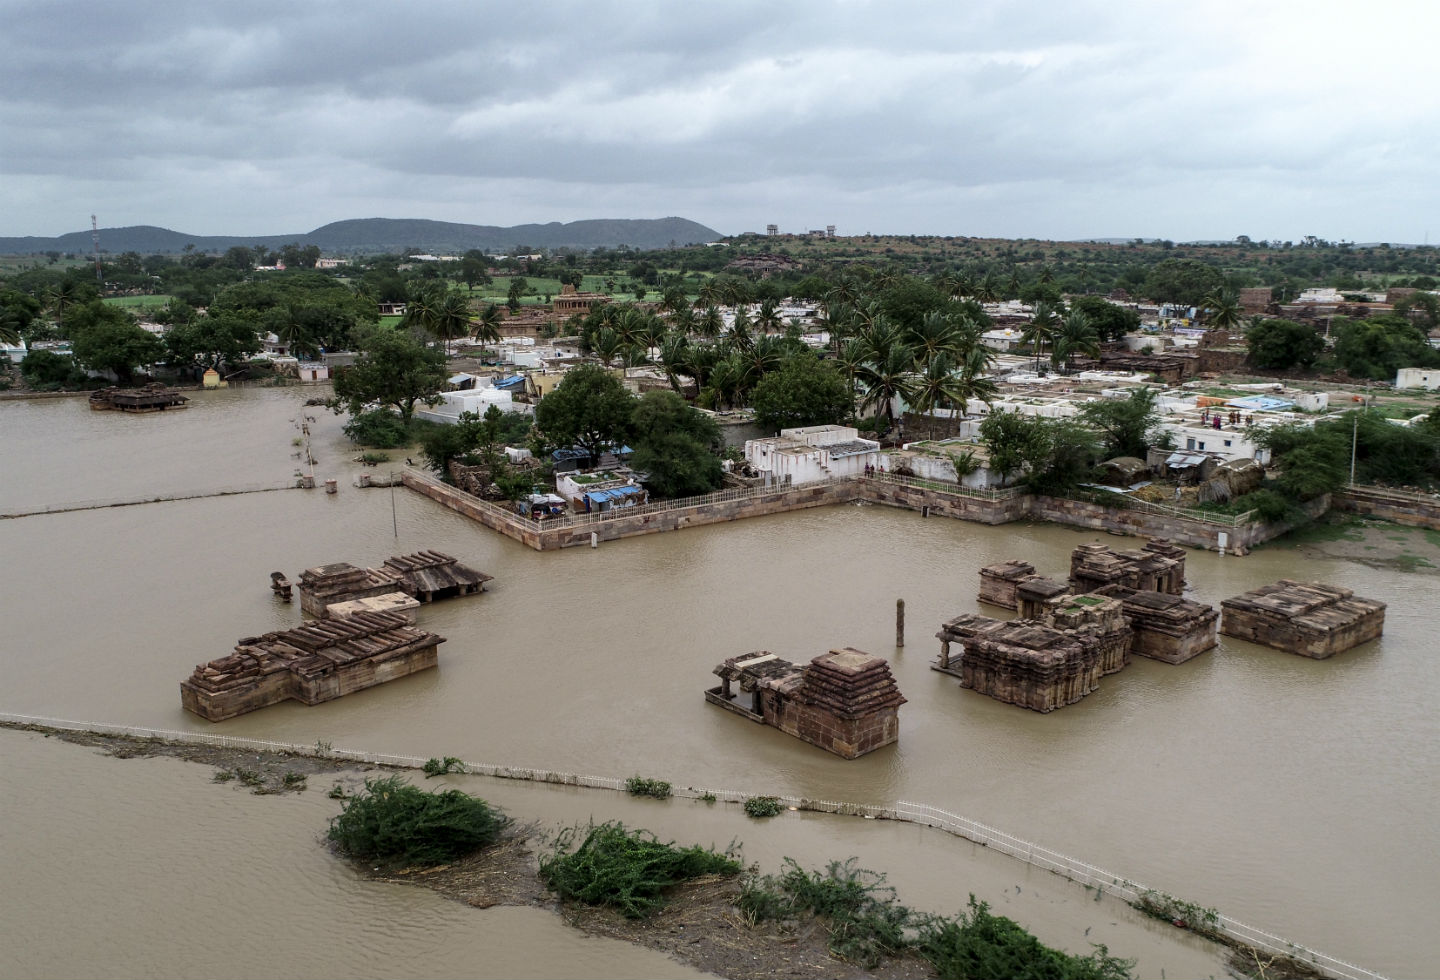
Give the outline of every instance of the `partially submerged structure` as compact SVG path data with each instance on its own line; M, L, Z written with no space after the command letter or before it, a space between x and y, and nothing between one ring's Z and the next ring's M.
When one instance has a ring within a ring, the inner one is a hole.
M1051 627L1034 620L1001 621L969 613L944 623L937 635L942 645L937 669L959 677L962 686L1002 701L1045 713L1078 701L1097 688L1101 674L1101 642L1097 631L1085 626L1068 629ZM951 654L952 642L962 647L958 658Z
M343 561L305 570L300 577L299 584L302 612L318 618L325 618L327 607L399 592L423 603L445 598L480 593L493 577L468 567L451 555L428 550L407 555L388 558L379 569L359 568Z
M728 659L713 670L723 683L704 692L707 701L756 722L769 725L844 758L852 759L898 741L898 708L906 700L900 693L885 659L851 648L842 648L815 657L809 665L798 666L764 650Z
M294 629L241 639L232 654L196 667L194 673L180 684L183 708L216 723L290 698L312 706L437 665L441 636L410 626L403 616L391 613L359 613L348 619L309 623Z
M1111 586L1119 586L1130 590L1163 592L1178 596L1182 593L1185 580L1185 551L1165 539L1151 539L1141 549L1118 551L1100 543L1083 544L1072 551L1070 574L1070 589L1077 593L1100 592Z
M147 413L186 408L189 398L170 388L158 383L152 383L140 388L121 388L112 386L92 392L89 397L90 409L101 411L119 411L131 413Z
M1121 599L1124 614L1129 622L1134 634L1131 650L1133 654L1173 664L1183 663L1217 645L1216 626L1219 614L1211 606L1168 593L1149 591L1125 592Z
M1293 580L1282 580L1223 601L1220 632L1287 652L1316 659L1324 659L1382 635L1386 603L1357 597L1350 590L1318 583L1304 584Z

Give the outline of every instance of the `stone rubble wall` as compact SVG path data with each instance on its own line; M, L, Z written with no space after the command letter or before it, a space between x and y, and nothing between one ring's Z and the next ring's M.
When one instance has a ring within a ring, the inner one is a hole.
M1334 494L1332 499L1335 509L1377 518L1399 524L1436 530L1440 530L1440 497L1421 494L1406 494L1390 491L1381 491L1358 487L1354 487Z

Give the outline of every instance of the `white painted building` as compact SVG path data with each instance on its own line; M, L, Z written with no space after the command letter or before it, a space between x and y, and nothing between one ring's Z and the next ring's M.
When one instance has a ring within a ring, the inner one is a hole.
M866 466L879 466L879 442L861 438L855 428L836 425L825 425L785 429L776 437L747 440L745 444L745 459L751 467L765 476L768 482L790 482L797 485L834 478L863 475Z
M508 390L498 390L491 386L476 389L440 393L440 402L432 406L416 406L415 417L443 424L457 424L462 413L472 412L482 417L493 404L503 412L516 411L529 412L533 409L529 404L514 402ZM488 382L492 379L481 379Z
M1419 388L1430 390L1435 390L1440 387L1440 369L1414 368L1403 368L1398 370L1395 385L1396 389Z

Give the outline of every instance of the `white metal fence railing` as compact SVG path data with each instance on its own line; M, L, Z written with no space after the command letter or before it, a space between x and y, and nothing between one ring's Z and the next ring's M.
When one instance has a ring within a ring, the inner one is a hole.
M0 519L137 505L282 490L296 488L296 482L292 480L279 485L272 483L243 485L234 487L200 491L155 494L141 497L62 501L39 506L27 507L10 512L0 513Z
M861 478L879 482L907 486L934 492L987 500L1001 500L1010 499L1023 495L1024 491L1017 487L1001 488L971 488L958 484L893 473L877 473Z
M781 803L794 809L918 824L958 836L1132 904L1155 892L1129 879L962 816L922 803L899 801L890 806L776 796ZM411 756L332 747L322 742L309 746L238 736L68 720L0 712L0 724L121 736L290 754L409 769L422 769L428 760ZM1306 961L1328 974L1346 980L1384 980L1380 974L1284 939L1224 915L1219 915L1214 928L1226 937L1264 951ZM626 788L626 780L549 770L464 761L462 765L465 774L621 791ZM691 787L672 788L677 797L739 803L761 794Z

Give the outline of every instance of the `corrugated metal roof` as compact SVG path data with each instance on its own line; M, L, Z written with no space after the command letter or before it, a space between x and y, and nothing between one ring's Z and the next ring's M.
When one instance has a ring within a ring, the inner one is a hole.
M629 496L638 495L643 491L640 487L632 485L586 492L586 496L593 502L617 501Z

